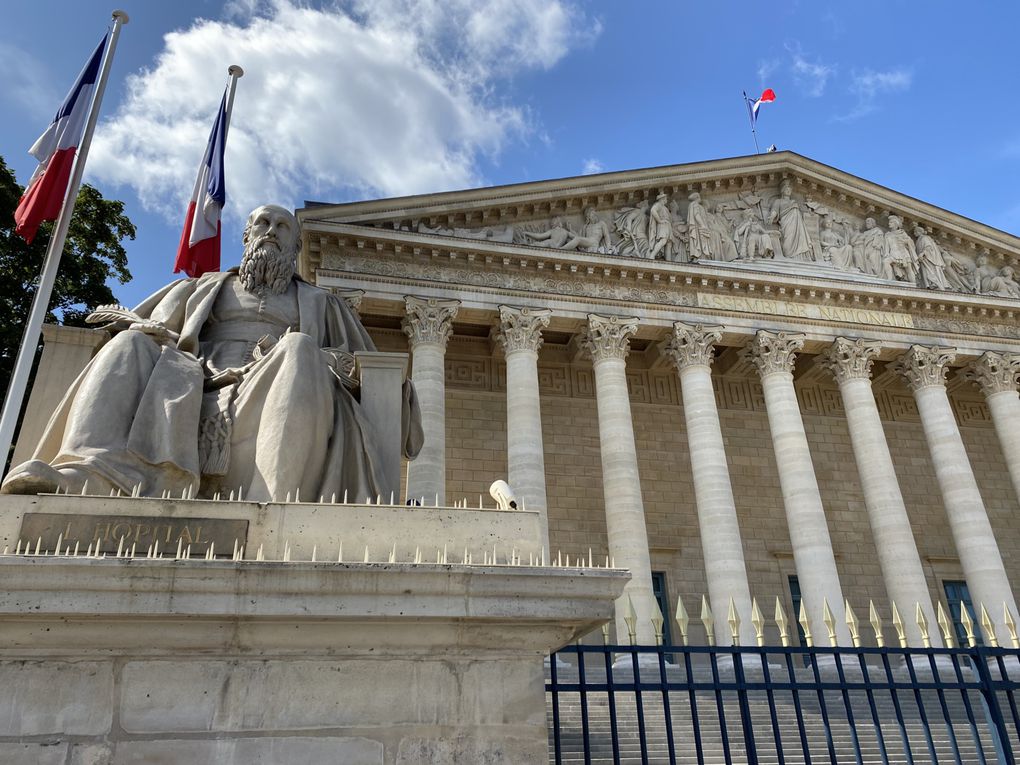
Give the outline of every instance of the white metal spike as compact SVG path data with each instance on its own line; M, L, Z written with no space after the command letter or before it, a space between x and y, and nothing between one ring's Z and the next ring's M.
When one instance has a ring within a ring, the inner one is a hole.
M297 487L295 491L294 502L296 503L300 503L300 487Z
M332 504L336 504L336 501L337 497L336 492L332 492L334 493L331 493L330 503Z
M311 562L316 562L317 554L317 545L313 545L313 548L311 558Z
M369 560L369 549L368 545L365 545L363 562L368 564Z
M229 501L233 502L235 498L235 493L232 489L229 495Z
M340 539L338 547L338 555L337 562L342 564L343 560L342 540Z
M256 561L265 561L264 552L264 547L261 543L257 551Z
M291 503L291 493L289 490L286 494L285 499L285 503Z
M342 504L346 505L348 502L348 491L345 489L344 491Z
M181 559L183 551L183 542L182 538L179 538L178 543L175 559Z
M124 545L125 538L122 534L118 543L118 547L116 557L118 558L122 557Z
M291 558L291 552L288 540L285 540L285 546L283 554L283 562L290 562Z

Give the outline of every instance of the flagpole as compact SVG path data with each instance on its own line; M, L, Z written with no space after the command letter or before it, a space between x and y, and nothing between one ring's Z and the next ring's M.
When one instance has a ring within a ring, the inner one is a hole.
M238 65L231 65L228 69L228 74L230 77L229 90L226 108L226 123L224 127L224 146L226 143L226 139L229 128L231 117L237 80L244 75L244 70Z
M5 463L8 458L42 327L48 307L89 149L121 27L130 20L125 11L115 10L112 15L113 24L84 133L77 152L67 190L48 245L40 280L29 316L0 417L0 455Z

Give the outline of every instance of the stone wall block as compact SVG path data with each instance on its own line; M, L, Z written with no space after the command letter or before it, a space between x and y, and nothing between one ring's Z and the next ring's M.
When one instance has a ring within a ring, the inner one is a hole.
M3 661L0 665L0 686L4 689L0 703L0 736L35 736L61 733L69 735L101 735L110 731L112 720L113 677L111 664L105 662Z

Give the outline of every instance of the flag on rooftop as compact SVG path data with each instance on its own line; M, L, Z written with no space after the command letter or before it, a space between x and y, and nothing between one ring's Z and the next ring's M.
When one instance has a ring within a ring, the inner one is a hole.
M42 221L55 221L60 213L67 190L75 157L85 130L108 37L106 34L85 65L50 125L28 151L40 162L32 176L15 212L16 232L28 243L32 242Z
M776 93L770 88L766 88L758 99L753 101L745 95L745 100L747 104L752 124L756 123L758 116L758 111L763 104L775 102L776 98Z
M192 277L220 269L221 214L226 198L224 168L224 157L228 119L228 93L225 92L219 108L199 170L196 182L188 208L174 267L174 273L183 272Z

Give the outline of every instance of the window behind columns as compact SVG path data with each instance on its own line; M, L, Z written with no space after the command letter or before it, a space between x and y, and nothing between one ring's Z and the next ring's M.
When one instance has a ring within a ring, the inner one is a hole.
M966 582L962 580L943 580L943 586L957 638L958 646L968 646L968 640L962 619L961 604L966 607L974 624L978 626L980 622L974 609ZM975 626L976 641L979 645L983 644L980 630Z
M801 592L797 575L789 575L788 579L790 592L793 608L792 621L796 624L798 643L801 647L806 645L806 637L802 626L799 620L801 601Z
M666 582L665 573L652 571L652 582L653 594L663 616L663 645L673 645L670 624L672 619L673 613L669 606Z

